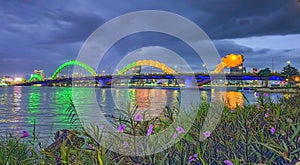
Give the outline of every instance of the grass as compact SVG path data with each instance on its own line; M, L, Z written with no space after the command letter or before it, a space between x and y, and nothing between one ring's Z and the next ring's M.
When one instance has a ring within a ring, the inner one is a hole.
M272 102L270 98L261 96L257 104L240 107L233 111L225 107L223 114L219 123L216 128L206 140L200 141L200 130L202 126L209 108L209 104L204 102L198 108L198 114L191 128L180 141L170 148L156 154L148 156L127 156L116 153L106 149L98 143L98 139L101 139L101 134L98 127L93 127L92 133L96 134L98 138L92 135L90 131L85 131L83 128L79 129L80 133L76 135L85 138L85 144L80 147L74 147L65 143L60 146L60 149L50 154L43 154L43 150L36 138L29 140L22 139L10 135L5 138L0 139L0 164L101 164L183 164L224 164L226 160L236 164L295 164L300 158L300 97L295 97L287 99L283 98L278 102ZM175 119L178 112L177 109L166 108L164 117L158 117L148 121L138 122L133 119L136 112L136 108L128 108L128 111L122 112L122 116L113 117L116 128L121 124L125 125L124 133L135 135L146 136L150 124L154 125L152 134L160 132L170 126ZM68 110L71 121L76 120L76 110L72 102Z

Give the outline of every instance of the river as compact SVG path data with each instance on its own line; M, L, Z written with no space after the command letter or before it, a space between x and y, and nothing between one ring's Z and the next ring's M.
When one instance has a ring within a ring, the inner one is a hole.
M20 135L23 130L32 131L34 123L36 123L36 133L43 138L53 137L52 133L53 133L61 129L71 129L76 127L76 125L70 123L67 117L66 109L69 107L70 103L69 99L72 93L72 87L37 87L31 86L27 87L21 86L15 86L13 87L0 87L0 136L3 136L7 133L12 133L18 135ZM96 98L99 105L105 114L114 114L116 107L124 106L125 102L130 102L132 105L137 103L139 110L150 109L151 111L151 115L161 115L163 109L166 105L173 106L177 103L178 98L180 98L180 90L168 89L125 89L95 88ZM220 94L228 99L231 105L236 105L236 102L241 105L249 103L244 98L242 92L225 92ZM257 100L254 92L248 92L244 93L250 104L254 103ZM212 91L200 91L200 95L209 99ZM84 93L92 88L76 88L76 90L82 91L82 98L88 97ZM275 100L283 96L282 94L270 94L270 97ZM95 111L88 111L84 114L91 117ZM82 101L82 104L90 104L86 101ZM129 98L127 100L123 98ZM118 102L116 106L115 102Z

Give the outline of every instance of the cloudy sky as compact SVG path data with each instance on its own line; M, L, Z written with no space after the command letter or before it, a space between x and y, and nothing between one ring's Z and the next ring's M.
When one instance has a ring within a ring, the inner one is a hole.
M116 17L129 12L145 10L163 10L178 14L191 20L204 30L213 41L218 51L221 56L232 53L245 55L245 65L248 69L254 67L260 68L272 67L272 58L274 62L274 70L280 70L286 65L286 61L290 60L294 66L300 69L300 3L296 0L188 0L183 1L171 0L158 1L154 0L94 0L80 1L82 0L62 1L58 0L48 1L22 0L18 1L0 1L0 75L19 75L28 76L36 69L42 68L49 76L63 63L76 58L84 42L99 26ZM113 69L125 55L140 48L148 46L162 46L174 51L187 61L195 71L203 70L201 63L191 48L174 37L158 33L146 32L129 36L116 43L107 53L99 66L98 71Z

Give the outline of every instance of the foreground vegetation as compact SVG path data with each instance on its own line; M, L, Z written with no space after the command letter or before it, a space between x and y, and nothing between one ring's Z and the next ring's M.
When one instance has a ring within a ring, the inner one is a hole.
M107 164L200 164L276 164L296 164L300 158L300 97L295 97L287 99L285 98L276 103L271 101L266 94L260 97L257 104L238 108L234 110L226 108L216 129L212 132L205 132L207 139L203 141L199 141L199 131L201 128L209 107L208 103L203 102L199 109L198 114L192 127L184 136L180 141L170 148L162 152L149 156L138 157L121 155L110 151L100 146L94 138L90 134L82 128L72 133L80 140L84 139L83 143L75 142L73 137L64 141L49 148L42 147L38 139L33 131L28 137L23 138L15 137L10 135L4 138L0 139L0 164ZM163 117L152 119L148 121L143 121L136 119L136 112L134 108L124 113L124 117L113 117L116 127L120 131L125 133L146 136L160 132L171 124L176 117L177 109L167 108ZM73 122L76 117L76 110L72 103L67 111ZM182 133L186 130L180 130Z

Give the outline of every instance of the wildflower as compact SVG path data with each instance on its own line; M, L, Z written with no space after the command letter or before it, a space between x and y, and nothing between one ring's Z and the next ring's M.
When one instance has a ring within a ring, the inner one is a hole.
M233 163L231 161L227 160L226 160L223 162L227 165L233 165Z
M177 134L175 132L172 137L175 139L177 138Z
M269 117L269 113L266 113L265 116L265 118Z
M142 121L143 120L143 116L142 115L138 113L137 115L136 113L135 120L136 121Z
M129 146L128 142L124 141L123 144L124 149L125 148L129 147Z
M151 125L150 123L146 136L147 136L151 135L153 127L152 123Z
M264 97L268 97L268 94L266 93L263 94Z
M261 107L259 103L257 106L257 109L261 109L259 108Z
M208 131L204 132L205 139L206 138L210 137L211 133L210 131Z
M177 127L176 129L178 132L179 133L183 133L184 131L185 130L181 127Z
M124 131L126 127L125 125L121 124L118 129L119 132L124 132Z
M188 162L189 163L191 163L196 160L196 159L191 156L190 155Z
M88 146L90 149L94 149L96 148L92 145L94 144L89 143Z
M236 111L233 109L229 111L232 113L234 113Z
M270 108L268 108L267 111L270 111Z
M273 126L270 130L272 135L275 133L275 128Z
M28 132L27 131L23 131L23 133L21 137L21 138L25 138L29 136Z
M284 107L284 105L281 105L281 109L285 108Z
M101 130L105 128L105 125L100 125L99 127Z
M259 97L259 93L256 93L255 96L258 97Z
M194 161L197 161L195 160L199 157L198 156L197 154L192 155L194 156L189 156L188 164L189 163L190 163Z

